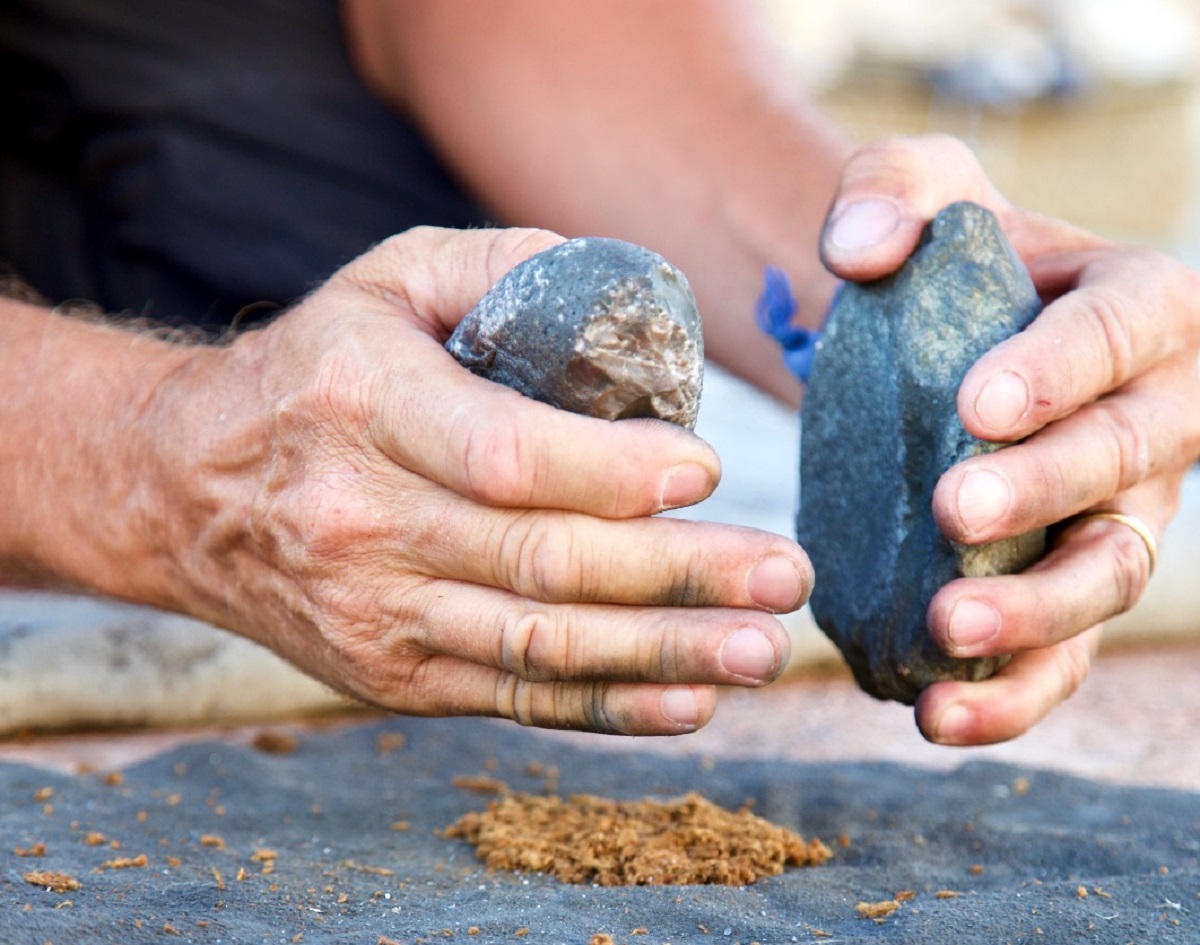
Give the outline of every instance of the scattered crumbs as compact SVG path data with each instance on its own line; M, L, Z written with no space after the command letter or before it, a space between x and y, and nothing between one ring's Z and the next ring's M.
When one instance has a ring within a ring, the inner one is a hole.
M384 935L379 935L376 945L402 945L399 942Z
M140 823L144 823L148 820L148 816L149 816L147 811L142 810L137 812L136 816L136 820Z
M916 896L916 892L912 890L903 890L895 893L893 898L898 902L904 902L913 900Z
M178 806L182 801L182 794L178 793L172 793L167 796L164 803L168 806Z
M527 927L520 927L514 931L513 935L517 938L521 938L526 936L530 933L530 929Z
M353 860L345 860L340 865L345 868L377 876L392 876L394 871L390 869L360 864Z
M186 762L176 762L173 766L172 770L176 777L183 778L186 774L188 769Z
M528 775L532 777L541 777L544 773L545 769L542 763L537 761L532 761L527 764L525 770Z
M214 867L211 869L211 873L218 891L225 891L226 887L223 876L219 870Z
M33 801L41 803L47 801L54 796L55 790L53 787L48 786L38 789L33 796Z
M828 938L832 937L833 933L823 929L817 928L813 928L808 931L813 937Z
M467 934L470 936L477 936L480 932L480 927L472 925L467 928Z
M73 908L73 901L69 899L57 903L54 907L55 910L60 910L64 909Z
M391 825L391 830L399 832L409 831L410 827L410 823L405 820L393 822Z
M171 856L166 856L166 862L169 868L177 868L182 865L182 861L179 857Z
M497 795L507 793L509 788L503 781L489 776L456 776L451 781L452 786L458 789L483 794Z
M348 894L343 892L339 894L336 900L338 904L344 904L348 902L349 898Z
M615 940L608 933L597 932L590 937L588 945L616 945Z
M851 839L848 834L842 833L837 840L838 844L843 848L848 848L851 844Z
M220 850L224 850L226 845L223 838L216 835L202 834L199 839L201 846L213 848Z
M961 894L960 892L946 889L936 891L935 897L941 900L958 898Z
M254 850L251 856L251 860L255 862L259 862L263 863L272 862L278 859L278 854L276 850L267 848L259 848Z
M861 918L866 918L881 923L900 908L900 903L894 899L876 902L859 902L854 908Z
M225 806L221 804L217 804L213 809L215 816L224 816L227 812Z
M697 923L697 929L703 934L709 934L709 930L707 926L702 924Z
M294 945L298 945L303 939L304 932L299 932L290 940Z
M47 804L42 807L42 812L44 816L51 816L54 812L54 808L52 804Z
M95 769L94 765L87 762L77 762L74 767L74 772L76 775L83 776L94 773Z
M30 871L23 874L23 881L31 885L43 887L51 891L60 893L70 891L75 891L81 888L80 882L68 874L54 871Z
M483 762L483 767L485 771L494 772L498 769L498 762L496 758L492 757L488 757Z
M103 776L102 781L105 785L112 786L121 786L124 782L124 774L120 771L110 771Z
M252 740L251 744L254 749L267 754L285 755L293 753L297 749L298 740L292 733L276 730L262 730L256 734Z
M385 756L394 751L402 749L407 746L407 736L400 732L380 732L376 738L376 750L379 755Z
M1030 786L1030 782L1028 778L1024 777L1017 777L1013 783L1012 788L1014 794L1018 796L1023 796L1028 793Z
M980 864L972 864L968 870L969 874L973 876L978 876L983 874L985 870L984 866Z
M135 857L117 857L104 862L93 871L100 872L106 869L115 869L142 868L148 866L148 858L145 854L141 854Z
M16 847L13 851L16 856L21 857L43 857L46 853L46 845L42 842L36 842L26 848Z
M163 926L162 930L164 934L178 936L181 934L177 928L167 921Z
M632 929L630 935L648 935L649 933L648 929L644 927L637 927Z
M1101 898L1108 900L1112 899L1112 895L1098 886L1094 886L1092 889L1093 894Z
M1086 887L1082 885L1078 885L1076 891L1078 898L1083 899L1088 898L1088 891Z
M236 876L237 881L241 882L245 880L248 875L244 867L240 867Z
M817 865L829 859L833 852L819 840L809 840L745 811L729 812L694 792L673 800L618 801L587 795L541 797L524 794L509 794L490 802L485 812L470 812L442 832L444 837L465 839L475 846L478 857L493 869L549 873L564 882L605 885L745 884L782 872L787 865Z
M1167 875L1169 872L1169 866L1163 865L1158 868L1159 875Z

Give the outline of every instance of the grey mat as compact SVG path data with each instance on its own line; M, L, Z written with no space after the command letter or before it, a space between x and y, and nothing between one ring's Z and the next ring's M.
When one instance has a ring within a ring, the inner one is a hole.
M598 931L626 943L874 942L915 943L1199 942L1200 931L1200 794L1107 786L1061 775L974 762L948 775L887 764L806 764L669 758L648 753L583 751L509 725L483 721L399 719L304 735L291 755L272 755L213 742L181 748L128 770L118 787L95 775L65 776L16 765L0 765L0 943L99 942L307 943L458 942L585 943ZM488 872L467 846L434 833L488 798L451 786L454 776L491 774L520 790L541 791L545 778L530 773L531 762L559 767L561 793L593 792L615 797L674 796L694 787L730 808L754 797L758 813L833 844L838 856L824 867L794 870L749 887L572 888L547 877ZM21 877L29 869L64 870L83 882L78 891L56 894L28 884ZM881 925L856 916L855 903L889 899L901 889L917 893ZM146 867L93 871L115 856L147 856ZM378 736L403 732L406 746L381 754ZM92 830L121 843L120 850L84 842ZM45 843L45 856L21 858L12 851ZM274 871L263 876L262 848L275 850ZM936 898L938 890L958 890L958 898ZM219 838L225 846L203 845L204 836Z

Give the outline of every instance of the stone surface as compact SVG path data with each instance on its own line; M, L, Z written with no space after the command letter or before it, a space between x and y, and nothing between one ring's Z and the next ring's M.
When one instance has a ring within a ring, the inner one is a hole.
M571 240L529 258L497 282L454 332L445 346L461 363L480 376L507 385L532 398L569 411L607 419L654 417L692 428L698 412L703 370L703 337L694 297L683 274L660 256L641 247L613 239L583 238Z
M941 535L932 517L932 492L940 476L955 462L1002 447L967 434L957 416L956 392L967 369L985 352L1032 321L1041 307L1035 288L989 210L961 202L947 208L931 223L912 257L896 274L869 284L847 284L832 309L806 394L802 427L799 537L813 561L817 579L810 605L818 625L836 642L863 689L877 697L911 703L930 684L939 680L978 680L990 676L1004 663L1002 658L957 660L936 648L926 628L927 606L938 589L955 578L1018 572L1039 558L1044 551L1044 531L972 548L953 544Z

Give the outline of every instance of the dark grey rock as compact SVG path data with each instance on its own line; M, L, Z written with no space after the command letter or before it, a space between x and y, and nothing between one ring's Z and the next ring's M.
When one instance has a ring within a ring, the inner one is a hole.
M504 276L463 320L446 344L447 349L473 373L513 388L530 397L569 411L611 420L638 417L661 418L692 429L697 416L702 385L703 351L701 328L694 298L683 274L662 257L639 246L612 239L584 238L571 240L531 257Z
M846 284L831 311L806 394L801 445L801 500L798 531L818 576L811 602L814 618L844 654L862 688L876 697L912 703L923 689L937 680L980 680L993 674L1005 661L1001 658L958 660L941 653L927 632L927 607L937 590L957 577L1016 573L1038 559L1044 551L1044 530L974 548L952 544L939 531L932 517L932 492L941 475L960 460L1002 448L967 434L957 415L956 393L967 370L984 352L1029 324L1041 308L1033 283L989 210L960 202L943 210L927 229L915 253L896 274L870 284Z

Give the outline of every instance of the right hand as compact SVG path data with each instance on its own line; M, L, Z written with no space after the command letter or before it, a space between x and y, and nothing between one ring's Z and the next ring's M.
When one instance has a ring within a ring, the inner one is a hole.
M313 676L352 696L408 714L504 716L526 724L632 734L692 732L713 715L717 685L758 686L775 678L787 662L789 639L773 613L801 607L812 584L810 564L798 545L782 537L745 528L651 517L663 509L696 503L716 487L720 464L709 446L684 430L659 421L603 421L564 413L469 374L441 347L458 320L514 264L561 239L541 230L451 231L422 228L394 237L345 267L306 300L263 330L247 333L225 348L202 348L161 386L150 406L149 443L173 579L164 602L266 644Z

